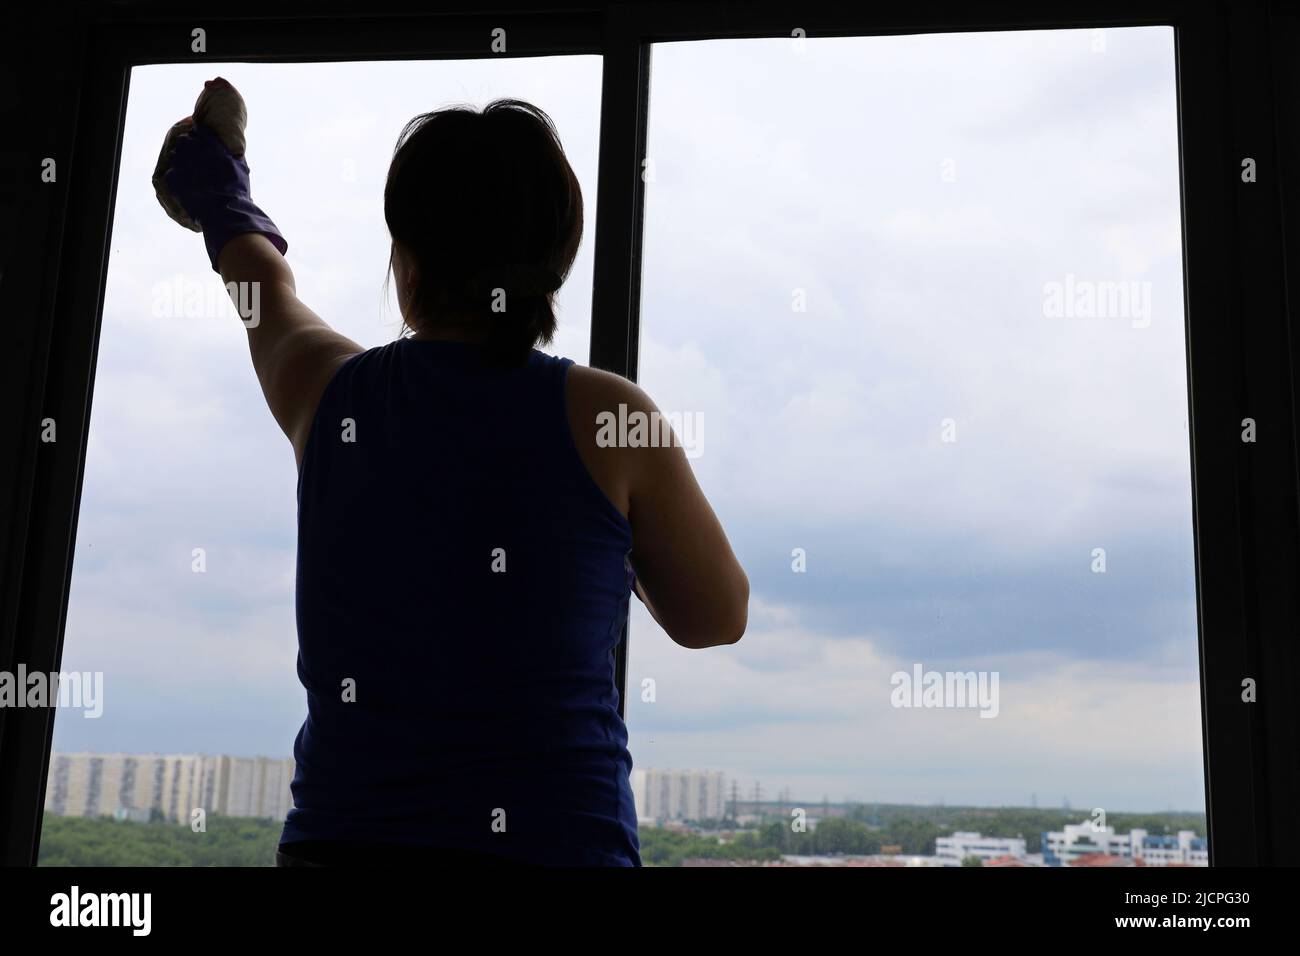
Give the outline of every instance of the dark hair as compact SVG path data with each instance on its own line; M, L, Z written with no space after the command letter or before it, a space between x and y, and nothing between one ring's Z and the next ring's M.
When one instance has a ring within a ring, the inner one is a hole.
M579 183L565 156L553 121L541 109L517 99L496 99L480 111L462 104L419 115L410 121L399 136L385 185L384 212L391 238L404 246L417 271L409 294L407 329L433 326L447 316L468 315L489 323L486 339L490 354L505 363L521 363L536 345L550 342L555 331L554 294L568 275L582 237L583 204Z

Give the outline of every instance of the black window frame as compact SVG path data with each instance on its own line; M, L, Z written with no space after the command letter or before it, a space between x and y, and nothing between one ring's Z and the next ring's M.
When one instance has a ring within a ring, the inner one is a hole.
M834 3L430 3L417 15L380 1L330 0L305 13L283 2L198 2L182 13L160 2L54 0L21 12L8 39L9 97L0 74L0 120L32 134L0 151L0 303L6 323L0 448L0 670L59 670L62 649L130 66L150 63L363 60L597 54L603 57L590 364L636 379L638 352L645 142L652 47L657 42L745 37L886 35L1030 29L1173 26L1176 44L1193 507L1207 814L1212 865L1300 864L1300 831L1291 822L1300 800L1300 719L1287 692L1300 684L1296 637L1300 632L1300 483L1293 290L1300 287L1294 223L1300 221L1300 67L1289 54L1300 45L1300 4L1293 0L1092 1L920 3L904 11ZM54 709L0 708L0 863L31 866L36 862L54 718ZM492 28L507 29L507 53L494 55L485 48ZM208 53L189 53L189 30L206 28ZM56 183L40 182L41 161L48 155L59 163ZM1258 182L1242 183L1239 169L1245 156L1257 160ZM1258 422L1257 443L1241 442L1241 419ZM40 441L40 421L57 421L58 442ZM617 656L620 693L626 683L626 637ZM1258 702L1242 702L1242 680L1257 681Z

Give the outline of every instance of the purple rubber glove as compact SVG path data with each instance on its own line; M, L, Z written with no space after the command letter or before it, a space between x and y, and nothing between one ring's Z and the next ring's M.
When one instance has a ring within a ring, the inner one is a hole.
M244 157L234 157L210 127L197 123L191 131L179 137L171 157L172 165L163 177L167 186L186 211L201 227L213 270L219 272L218 259L220 251L229 240L243 233L260 233L266 236L283 256L289 246L276 226L251 199L249 167Z

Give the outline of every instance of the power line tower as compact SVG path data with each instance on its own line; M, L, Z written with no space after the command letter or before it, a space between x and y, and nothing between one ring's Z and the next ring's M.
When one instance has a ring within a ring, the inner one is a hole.
M754 799L755 813L761 821L763 815L761 805L762 790L760 781L756 780L754 786Z
M738 782L734 777L731 783L731 819L738 822L738 810L739 788Z

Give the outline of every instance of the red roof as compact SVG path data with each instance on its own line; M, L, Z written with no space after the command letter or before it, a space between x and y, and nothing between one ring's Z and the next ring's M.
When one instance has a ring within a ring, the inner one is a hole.
M1079 867L1124 867L1134 865L1133 861L1122 856L1099 853L1084 854L1072 861L1069 865Z

